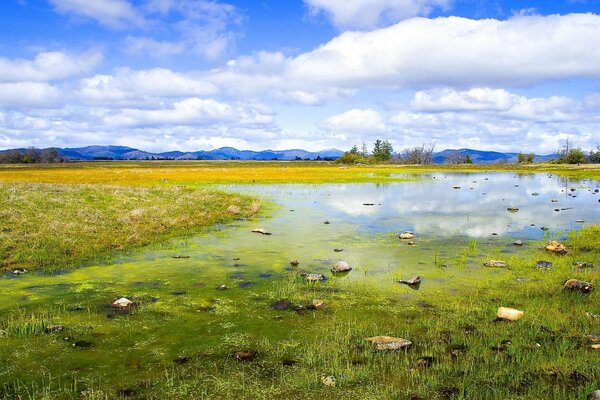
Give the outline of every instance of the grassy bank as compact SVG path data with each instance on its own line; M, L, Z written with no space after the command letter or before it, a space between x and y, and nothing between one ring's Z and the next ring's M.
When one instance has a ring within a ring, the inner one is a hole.
M258 212L259 204L254 198L211 190L199 190L177 187L151 188L98 185L76 185L5 183L0 185L0 270L13 270L21 268L31 270L53 270L73 267L85 263L103 261L117 251L128 250L174 237L198 232L202 228L250 216Z
M24 166L0 165L0 181L9 182L79 183L100 184L138 185L258 183L331 183L374 182L395 182L411 179L404 174L438 172L469 172L504 171L519 173L549 172L572 178L587 178L600 179L600 165L593 164L581 165L532 164L528 165L510 164L486 165L434 165L414 166L392 165L364 166L347 166L323 162L264 162L242 161L162 161L142 162L103 162Z

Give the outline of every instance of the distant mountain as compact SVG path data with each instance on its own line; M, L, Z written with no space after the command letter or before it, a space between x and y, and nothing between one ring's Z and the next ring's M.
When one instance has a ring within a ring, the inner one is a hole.
M88 146L79 148L59 148L58 151L60 155L71 160L163 160L168 159L181 160L294 160L299 158L313 160L318 158L323 159L337 159L344 153L336 149L327 149L322 151L312 152L298 149L286 150L268 150L260 151L240 150L230 147L225 147L208 151L202 151L188 152L174 151L158 153L152 153L129 147L123 146ZM14 149L23 153L26 149Z
M433 154L433 159L434 163L439 164L446 162L447 159L453 155L459 154L464 157L469 155L474 164L485 164L500 163L504 162L513 163L517 162L518 153L505 153L490 151L484 151L462 148L464 149L447 149ZM536 155L535 160L537 162L547 161L559 157L552 153L551 155Z
M345 152L335 149L328 149L316 152L312 152L300 149L251 151L252 150L240 150L230 147L224 147L212 150L206 150L189 152L175 151L152 153L125 146L96 146L76 148L58 148L59 155L68 159L85 161L96 160L295 160L299 159L306 160L324 159L331 160L339 158ZM433 162L440 164L446 162L449 157L458 154L464 157L468 154L473 162L477 164L487 164L503 162L513 163L517 161L517 153L507 153L488 151L484 151L462 148L464 149L447 149L433 154ZM535 162L541 162L557 158L557 155L536 155ZM25 153L26 149L0 150L0 154L11 151Z

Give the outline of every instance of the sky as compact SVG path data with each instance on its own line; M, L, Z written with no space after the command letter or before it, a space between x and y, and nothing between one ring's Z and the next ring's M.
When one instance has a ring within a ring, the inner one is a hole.
M553 153L568 141L590 151L600 143L600 0L223 0L3 0L0 4L0 149L24 147L77 147L89 145L123 145L154 152L208 150L226 146L252 150L301 148L306 150L343 149L387 138L397 151L422 144L435 146L437 150L452 148Z

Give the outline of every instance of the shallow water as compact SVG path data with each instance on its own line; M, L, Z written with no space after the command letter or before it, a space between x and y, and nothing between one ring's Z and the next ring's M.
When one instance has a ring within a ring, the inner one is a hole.
M0 359L12 360L0 369L0 383L35 375L41 359L60 375L75 370L102 375L107 379L126 379L118 374L121 369L145 371L153 363L168 362L178 355L223 346L232 341L239 343L267 328L273 337L287 336L290 325L283 323L274 328L271 317L263 317L270 304L264 295L290 270L289 260L299 259L301 271L323 273L331 277L327 285L342 287L367 278L379 285L395 285L398 278L423 275L428 285L457 284L473 276L480 267L481 260L463 256L470 247L497 248L500 253L527 253L528 241L565 236L567 231L600 222L599 183L594 181L569 182L563 178L545 174L480 173L476 174L431 174L414 181L385 184L257 185L230 185L223 189L258 195L274 203L261 218L237 223L166 247L152 249L122 257L110 265L88 267L58 275L4 276L0 281L3 300L0 304L0 317L42 309L50 312L52 321L69 327L66 333L49 338L45 335L32 339L9 335L0 341ZM144 311L134 315L115 315L107 305L120 296L143 298ZM330 276L331 265L342 258L355 268L348 276L340 278ZM414 231L416 246L411 246L398 239L398 233ZM94 343L89 349L79 349L72 346L74 339ZM250 232L254 228L263 228L273 234L268 236ZM516 238L527 243L522 249L511 245ZM216 291L220 284L226 284L230 290ZM508 211L509 206L519 208L517 212ZM399 288L410 295L410 288Z

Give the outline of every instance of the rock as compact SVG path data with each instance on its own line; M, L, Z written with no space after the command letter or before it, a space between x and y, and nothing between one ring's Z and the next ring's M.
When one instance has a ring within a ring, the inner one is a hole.
M238 361L243 362L253 361L257 356L257 352L255 351L238 351L231 354L232 358L233 358Z
M558 203L558 199L552 199L551 202L554 203Z
M552 268L553 267L553 263L548 261L541 260L536 263L535 268L540 269L546 269L548 270Z
M410 246L416 246L416 244L414 240L409 240L408 242L407 240L407 245Z
M516 321L523 317L524 313L524 311L522 311L515 309L504 307L500 307L498 308L497 317L498 319L512 321Z
M399 235L399 238L403 240L409 240L414 238L414 234L412 232L408 231L405 232Z
M557 254L567 254L568 251L566 246L561 243L557 241L549 241L546 247L546 250L550 251Z
M323 308L324 306L324 301L319 299L313 299L310 307L311 308L315 310L319 310Z
M588 336L591 342L598 343L600 343L600 334L596 333L590 333Z
M189 259L190 257L191 256L181 255L178 255L176 256L171 257L174 259Z
M329 225L330 223L330 221L324 221L325 226L326 225Z
M600 319L600 314L596 314L588 312L586 312L586 316L590 318L599 319Z
M308 282L315 282L324 281L328 279L322 274L318 273L317 273L308 273L303 275L305 276L305 277Z
M93 346L93 343L84 340L80 340L75 342L72 344L72 347L77 348L89 348Z
M455 185L454 187L453 185L453 189L461 189L461 186Z
M14 275L22 275L27 273L28 271L25 269L15 269L13 272Z
M321 379L321 381L324 386L331 387L335 387L337 383L336 378L333 376L322 376Z
M590 392L588 396L587 395L587 400L600 400L600 390L595 390L591 392Z
M347 262L343 261L339 261L331 268L331 272L335 274L336 273L346 273L351 271L352 269Z
M600 344L595 344L591 345L591 348L594 350L600 350Z
M595 266L592 263L588 262L587 262L578 261L573 263L573 266L579 269L592 268Z
M497 260L491 260L484 262L484 266L488 267L499 268L503 268L507 267L507 263L503 261Z
M228 212L232 214L236 214L236 215L240 213L240 207L236 205L230 205L227 209Z
M223 284L219 286L218 285L217 290L225 290L229 289L227 285Z
M585 223L585 220L579 219L575 221L577 222L575 223Z
M294 260L290 261L290 265L294 267L296 267L301 263L296 259L292 259Z
M65 329L63 325L49 325L45 328L45 332L48 333L57 333L61 332Z
M518 241L513 242L513 245L518 246L523 246L524 244L525 243L521 240L516 240Z
M550 229L548 227L544 226L543 225L540 229L543 231L547 231Z
M343 252L343 249L341 248L336 248L335 247L334 252Z
M584 294L588 294L593 291L593 285L590 283L583 281L582 281L575 279L570 279L565 282L563 289L572 292L580 292Z
M404 279L399 281L400 284L403 284L408 286L412 288L413 289L417 289L419 288L422 281L420 276L417 276L412 278L404 280Z
M271 232L269 232L264 229L260 228L261 229L253 229L252 232L257 233L264 235L271 235Z
M510 212L515 213L519 211L519 208L513 207L509 207L506 209Z
M378 350L396 350L408 348L412 345L412 342L408 340L402 338L398 338L386 336L377 336L368 338L367 339L370 343L374 344Z
M534 196L539 196L540 194L536 192L535 192L530 195Z
M127 310L133 306L134 302L124 297L120 298L112 303L111 307L123 310Z
M292 308L292 304L290 301L286 300L279 300L275 302L270 306L275 310L280 311L282 311L287 310Z

